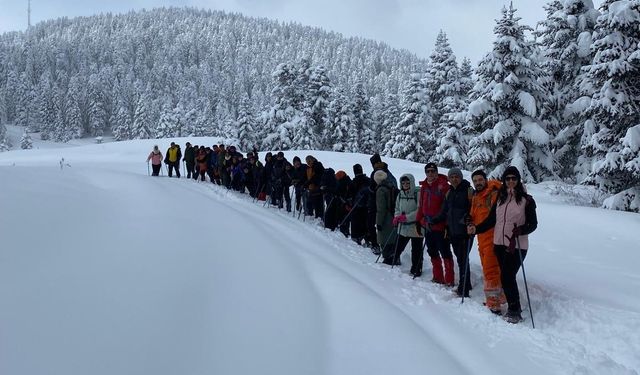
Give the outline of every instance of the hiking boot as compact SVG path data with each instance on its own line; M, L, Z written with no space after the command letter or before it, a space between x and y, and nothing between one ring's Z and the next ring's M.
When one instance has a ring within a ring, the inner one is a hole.
M523 319L520 312L511 310L508 310L504 317L505 321L512 324L516 324L523 321Z
M371 247L371 251L372 251L374 255L380 255L382 252L379 246L378 245L374 245Z

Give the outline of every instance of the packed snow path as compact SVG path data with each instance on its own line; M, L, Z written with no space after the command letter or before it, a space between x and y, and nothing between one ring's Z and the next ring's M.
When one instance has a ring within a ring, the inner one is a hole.
M64 151L72 167L60 170L56 163L61 154L43 150L0 154L0 173L4 180L0 205L0 374L199 374L222 373L247 374L384 374L408 371L445 371L452 374L637 374L640 367L640 302L636 295L640 283L636 235L640 226L638 215L569 206L552 200L539 186L530 188L539 202L540 229L532 237L533 249L526 262L537 329L532 331L528 321L515 327L488 313L483 306L479 262L474 248L472 260L473 284L472 298L461 305L451 292L428 282L428 265L422 279L412 280L407 271L411 263L406 252L400 269L374 263L375 256L336 233L326 231L313 219L303 223L285 212L265 207L243 196L206 183L146 176L139 152L150 148L147 141L72 148ZM357 161L366 166L366 156L314 152L326 166L347 170ZM421 165L393 160L392 171L412 173L422 179Z

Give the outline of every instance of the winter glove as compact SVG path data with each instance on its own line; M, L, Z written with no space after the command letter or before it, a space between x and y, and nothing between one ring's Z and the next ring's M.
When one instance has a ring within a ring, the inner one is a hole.
M376 225L376 229L379 231L382 231L383 227L382 229L382 225Z
M393 226L397 226L400 223L405 223L407 220L406 216L404 213L394 217L392 221L393 225Z
M520 236L522 232L521 227L518 227L514 222L514 227L512 232L512 236Z
M352 206L348 204L345 204L345 210L349 212L352 211Z

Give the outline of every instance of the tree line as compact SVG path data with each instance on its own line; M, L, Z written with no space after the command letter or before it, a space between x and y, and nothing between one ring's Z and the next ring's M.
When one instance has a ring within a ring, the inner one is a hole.
M513 5L504 9L495 26L493 48L474 68L468 58L458 62L445 33L440 31L429 59L421 59L406 51L397 51L381 43L297 25L213 11L175 8L45 21L24 32L6 33L0 36L0 123L13 123L41 133L41 138L65 141L78 137L111 134L118 140L184 136L222 136L236 138L242 148L282 149L312 149L372 153L422 162L435 161L444 166L462 166L468 169L483 168L498 177L509 164L517 166L528 183L554 179L595 185L614 196L604 204L614 208L640 211L640 81L640 0L604 1L598 10L587 0L552 0L545 7L547 16L533 28L522 24ZM5 143L4 127L0 124L0 144Z

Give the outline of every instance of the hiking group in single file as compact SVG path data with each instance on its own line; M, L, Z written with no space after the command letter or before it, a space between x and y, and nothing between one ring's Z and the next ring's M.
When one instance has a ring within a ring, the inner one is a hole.
M432 271L432 282L455 288L455 293L464 300L472 289L468 258L476 237L483 272L485 305L494 314L502 315L510 323L522 322L520 296L516 277L530 248L528 235L537 229L536 204L532 196L527 193L519 170L514 166L506 167L499 180L489 179L483 170L475 170L467 182L459 168L449 168L447 175L439 173L438 166L432 162L425 164L425 178L417 185L414 175L407 173L400 176L399 183L377 153L370 158L372 171L368 177L360 164L353 165L353 178L344 171L327 168L312 155L306 155L304 164L297 155L289 162L282 153L267 152L262 163L255 148L245 156L233 146L217 145L210 147L191 145L188 141L183 153L179 145L173 142L164 156L156 145L146 160L151 163L153 177L163 173L162 162L166 164L167 176L181 178L180 165L182 160L189 179L209 182L249 195L256 201L263 201L300 217L312 216L320 220L327 229L340 231L358 244L368 247L386 264L393 266L400 265L400 257L406 247L411 244L411 273L414 278L422 276L425 247L430 260ZM528 300L527 275L523 273ZM454 263L457 263L458 279L456 283ZM501 307L507 303L506 313Z

